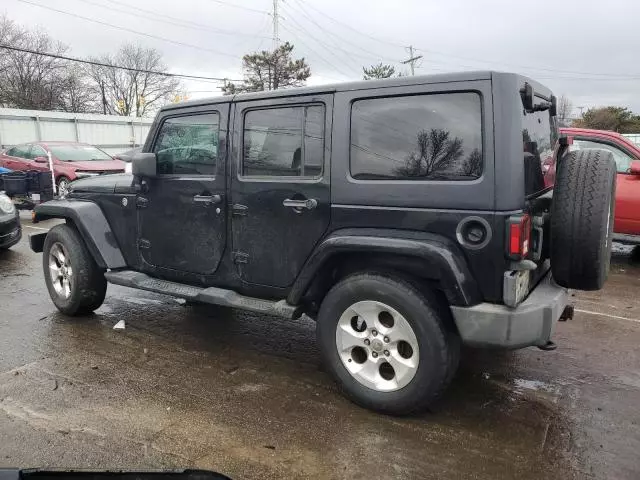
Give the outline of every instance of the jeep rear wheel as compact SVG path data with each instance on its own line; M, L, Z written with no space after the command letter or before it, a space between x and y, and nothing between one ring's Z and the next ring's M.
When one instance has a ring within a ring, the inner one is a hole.
M554 189L551 213L551 266L554 279L561 286L583 290L598 290L602 287L607 277L610 263L614 217L614 209L616 166L612 154L604 150L590 149L572 152L561 159Z
M107 284L103 271L98 267L79 234L73 227L65 224L53 227L46 236L43 249L43 267L46 285L53 303L62 313L73 316L87 314L100 307L104 300L106 292Z
M322 302L317 323L317 338L323 358L331 373L347 396L360 405L383 413L404 414L423 409L438 397L451 378L456 365L458 342L453 341L437 298L431 291L422 291L405 279L374 273L360 273L346 278L333 287Z

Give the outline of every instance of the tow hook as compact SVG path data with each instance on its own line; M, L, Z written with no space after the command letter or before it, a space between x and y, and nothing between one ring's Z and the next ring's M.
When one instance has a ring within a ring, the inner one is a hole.
M557 349L557 344L556 344L552 341L549 340L545 345L539 346L537 347L540 349L544 351L552 351Z
M559 321L563 321L572 320L574 316L574 306L572 305L567 305L563 311L559 319Z

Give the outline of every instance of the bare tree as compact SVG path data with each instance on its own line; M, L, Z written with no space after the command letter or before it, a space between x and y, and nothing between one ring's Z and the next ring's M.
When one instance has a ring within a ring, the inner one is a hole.
M91 60L106 64L111 66L97 66L93 65L88 68L88 73L97 110L102 113L129 116L143 116L173 99L180 90L180 83L178 79L160 74L147 72L167 72L167 66L163 63L161 53L157 50L136 45L126 44L114 55L105 55ZM115 66L127 67L133 70L120 69Z
M423 130L417 134L417 142L418 150L410 153L405 160L405 165L397 169L397 173L402 176L409 177L431 177L435 176L440 172L445 171L461 158L463 154L462 140L458 137L450 138L450 132L440 129L431 129L428 131Z
M68 86L68 62L47 56L16 50L2 49L0 56L0 105L8 107L28 109L55 110L65 109L61 101ZM63 54L68 48L64 45L51 39L46 33L38 31L34 32L23 28L3 15L0 19L0 42L11 47L44 53Z
M471 153L465 160L462 165L462 173L467 176L478 177L482 174L483 160L481 153L476 147Z
M571 114L573 110L573 105L569 98L564 95L561 95L558 100L557 115L558 121L561 126L566 127L570 126L571 120Z
M92 89L85 69L77 65L70 65L66 70L65 75L59 80L62 88L59 98L59 109L66 112L87 113L91 113L96 111L95 93Z
M299 86L303 86L312 73L304 58L292 60L293 45L287 42L273 52L267 51L257 52L243 56L244 81L240 84L228 82L224 85L223 90L225 94L231 94L243 92L251 92Z

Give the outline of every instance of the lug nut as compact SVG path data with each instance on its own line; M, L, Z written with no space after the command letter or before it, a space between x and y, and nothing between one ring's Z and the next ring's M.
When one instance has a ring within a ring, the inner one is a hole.
M372 354L373 358L377 358L378 354L376 352L372 352Z
M377 336L378 332L374 329L373 331L372 329L372 334L373 336Z
M387 350L384 351L385 356L389 356L390 354L391 353Z
M370 345L370 341L369 339L365 339L364 341L365 345Z
M389 337L385 336L384 338L384 342L387 343L390 341Z

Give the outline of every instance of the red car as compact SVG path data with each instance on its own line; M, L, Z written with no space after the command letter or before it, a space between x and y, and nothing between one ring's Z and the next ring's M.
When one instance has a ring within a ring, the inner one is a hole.
M561 128L560 133L568 136L572 142L569 150L588 149L604 149L612 153L617 166L617 173L616 198L614 228L614 239L620 242L632 244L640 244L640 148L635 144L617 132L575 128ZM553 184L555 177L555 164L544 164L543 167L546 184Z
M69 183L75 179L101 175L99 174L125 173L125 163L112 157L103 151L92 145L74 142L55 142L36 142L14 146L0 155L0 166L13 170L21 171L34 170L45 171L49 170L47 153L51 153L55 178L59 194L63 196L67 193Z

